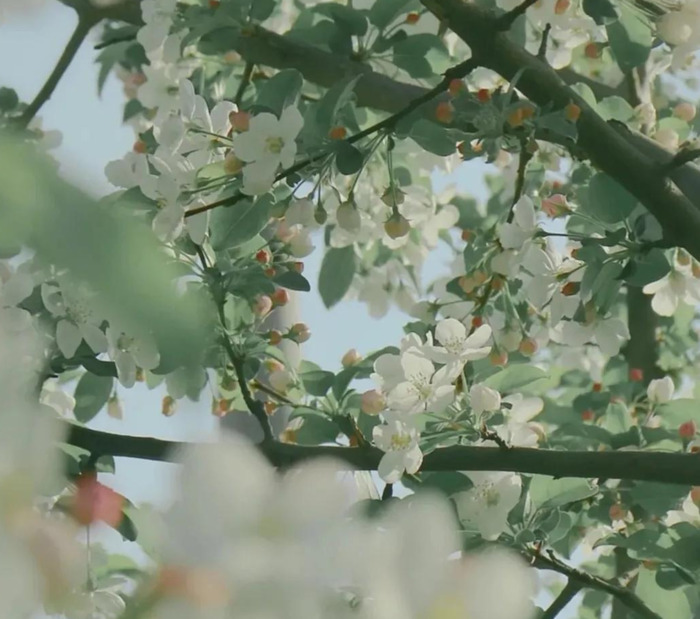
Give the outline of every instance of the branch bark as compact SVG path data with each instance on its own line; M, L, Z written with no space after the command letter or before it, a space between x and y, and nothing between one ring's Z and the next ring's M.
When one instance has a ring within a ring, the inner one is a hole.
M516 44L497 28L497 17L473 3L468 3L463 0L420 0L424 5L470 46L473 54L482 65L495 71L505 79L512 80L519 74L517 89L539 106L553 105L555 109L562 109L572 102L582 110L577 124L578 134L577 144L587 155L593 164L616 180L641 202L658 219L668 240L688 250L695 258L700 258L700 210L660 170L658 164L634 147L627 137L601 118L593 108L564 82L561 76L548 65Z
M562 477L624 479L693 485L700 485L700 455L642 451L561 451L514 447L506 450L479 446L455 446L437 449L425 456L421 471L508 471L531 474L540 474ZM117 435L70 424L66 443L103 455L161 461L173 461L175 452L188 444L147 437ZM373 447L300 446L271 441L259 447L274 466L288 466L298 462L321 457L333 457L359 470L376 470L383 452Z

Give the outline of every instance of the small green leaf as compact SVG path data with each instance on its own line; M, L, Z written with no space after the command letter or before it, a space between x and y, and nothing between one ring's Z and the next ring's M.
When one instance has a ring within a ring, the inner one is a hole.
M625 277L625 281L632 286L642 287L649 283L657 281L670 272L671 267L664 253L661 249L655 248L647 253L637 257L629 262L632 266L629 272Z
M423 148L432 153L442 156L452 155L456 149L456 143L447 128L425 119L418 119L412 126L408 135Z
M400 16L416 9L420 8L420 3L416 0L376 0L372 5L368 11L368 17L370 22L380 30L384 29Z
M356 173L362 168L364 161L364 157L361 151L346 141L343 140L338 142L335 148L336 157L335 161L338 171L344 175L351 175Z
M583 0L582 7L585 13L589 16L599 25L604 25L615 21L618 17L618 12L616 8L616 5L609 0Z
M334 421L327 415L317 410L306 407L296 407L290 415L290 419L294 419L300 416L303 420L303 424L295 433L296 443L303 445L316 445L335 442L337 437L340 432L338 427Z
M536 381L548 378L548 374L540 368L525 364L520 364L510 366L489 377L483 382L487 386L498 391L507 392L517 390L530 385Z
M653 36L651 27L643 12L623 3L619 4L620 16L619 20L607 26L608 39L613 53L618 64L623 72L627 72L644 63L649 56L653 40Z
M343 248L332 248L327 251L323 259L320 271L318 288L324 304L328 309L342 299L350 287L356 271L356 260L354 247L351 245Z
M599 172L590 181L583 205L586 211L601 221L608 223L618 223L624 220L635 208L637 204L637 199L608 175Z
M579 501L595 495L599 490L585 479L566 478L558 479L550 476L540 475L533 475L529 488L529 495L534 509L561 507L566 504Z
M295 104L303 84L303 78L300 72L294 69L286 69L278 73L268 80L263 83L259 90L256 100L256 107L266 108L274 113L279 117L284 109L288 106Z
M215 209L211 219L211 229L212 233L211 242L214 249L219 250L235 247L249 241L263 229L269 220L274 199L271 194L265 194L253 202L249 199L242 200L232 206Z
M274 278L274 282L280 286L291 290L307 292L311 290L310 284L306 278L296 271L289 270L278 275Z
M82 423L86 423L95 417L107 402L112 392L114 378L106 376L98 376L88 372L83 375L78 382L74 394L76 404L74 410L74 414L77 420Z

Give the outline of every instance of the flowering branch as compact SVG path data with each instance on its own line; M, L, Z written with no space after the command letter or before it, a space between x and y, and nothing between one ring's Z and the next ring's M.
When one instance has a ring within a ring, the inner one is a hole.
M437 449L425 456L421 469L426 472L447 471L507 471L530 474L539 474L561 477L620 479L692 485L700 485L700 455L648 451L564 451L514 447L506 449L478 446L452 446ZM70 424L67 443L104 455L162 461L173 460L173 452L187 444L153 438L111 434ZM272 440L258 446L274 466L287 466L301 461L324 457L333 457L359 470L376 470L383 455L380 449L368 447L302 446L282 443ZM251 402L257 406L251 395Z
M395 113L345 139L348 144L353 144L375 133L382 131L390 131L401 120L425 104L431 101L448 89L451 80L463 78L480 64L472 57L446 70L441 81L433 88L425 91ZM304 159L277 174L273 182L278 182L302 170L308 166L328 156L329 152L323 151ZM243 198L243 194L239 191L233 196L186 211L185 218L222 206L229 206Z
M586 101L565 83L561 76L547 64L512 41L498 26L498 17L472 3L461 0L420 0L424 5L470 46L474 55L478 56L485 67L493 70L507 80L512 80L518 75L518 90L538 105L563 109L573 102L581 111L577 124L578 136L577 145L590 159L593 164L613 178L640 201L657 218L669 240L686 249L696 258L700 258L700 211L679 187L669 182L656 163L597 113Z

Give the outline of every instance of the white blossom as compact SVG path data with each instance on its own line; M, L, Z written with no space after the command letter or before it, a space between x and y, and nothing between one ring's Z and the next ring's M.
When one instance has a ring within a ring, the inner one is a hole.
M293 164L297 149L295 140L303 125L303 117L296 107L288 106L283 111L279 119L271 113L260 113L251 118L248 130L235 136L234 141L234 150L237 157L246 164L243 169L243 192L249 195L257 195L270 189L280 165L285 168L289 167Z
M464 324L453 318L447 318L438 322L435 329L435 339L442 346L432 346L426 349L426 354L434 361L438 363L458 365L457 371L461 371L461 368L466 362L481 359L487 356L491 350L491 346L486 344L491 339L492 331L489 325L481 325L470 335Z
M480 383L472 385L469 392L470 400L470 405L473 411L476 415L480 415L485 412L491 412L499 410L501 406L501 397L498 391L488 387L483 384Z
M513 221L502 223L498 230L499 240L503 249L522 249L528 241L532 239L538 230L537 225L537 217L532 200L527 196L522 196L515 205L513 209Z
M508 527L507 519L510 512L518 502L521 494L521 480L518 475L507 472L471 472L466 474L475 486L468 491L460 493L454 496L460 518L465 524L475 527L483 538L487 540L496 540Z
M415 474L418 470L422 462L423 455L418 444L418 432L403 421L396 419L391 419L384 425L375 426L373 430L373 441L379 449L385 452L378 466L378 472L381 478L387 483L394 483L400 480L404 473Z
M666 376L660 379L652 379L647 388L647 396L652 403L657 404L662 404L671 400L675 389L673 381L670 376Z

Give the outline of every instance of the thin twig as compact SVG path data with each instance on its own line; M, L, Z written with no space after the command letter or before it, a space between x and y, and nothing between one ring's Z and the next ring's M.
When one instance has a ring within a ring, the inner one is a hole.
M612 595L628 608L645 619L661 619L663 618L651 609L632 591L617 584L592 575L586 572L570 566L558 559L552 550L545 555L533 549L529 554L534 566L541 569L548 569L566 575L572 581L584 587L600 590Z
M511 10L497 18L495 24L496 29L502 31L508 30L518 18L526 12L528 8L535 4L538 0L524 0L523 2Z
M550 32L552 27L551 23L547 23L543 31L541 40L539 48L537 53L537 57L544 62L546 59L546 54L549 37Z
M247 62L245 66L241 81L238 88L234 98L234 102L236 106L240 108L245 92L250 82L254 66L255 63Z
M700 148L688 148L678 151L668 163L662 164L661 168L664 173L667 174L680 167L699 158L700 158Z
M533 154L528 151L526 138L521 138L521 149L519 155L519 162L516 181L516 185L514 195L507 217L507 222L512 222L514 215L514 208L522 196L524 190L526 169L529 162L532 158Z
M582 588L581 584L569 579L565 587L540 617L540 619L554 619L567 605L577 594Z
M65 73L92 27L100 20L96 14L89 12L78 15L78 22L57 63L41 89L16 122L19 127L26 128L42 106L51 96L60 80Z
M401 120L445 91L453 80L464 78L479 65L474 56L446 70L440 83L436 86L410 102L398 112L345 139L348 144L352 144L380 131L389 131ZM282 180L300 171L313 163L325 158L330 154L326 150L318 153L300 161L276 175L274 182ZM219 207L233 204L244 197L240 191L230 197L186 211L185 218Z

